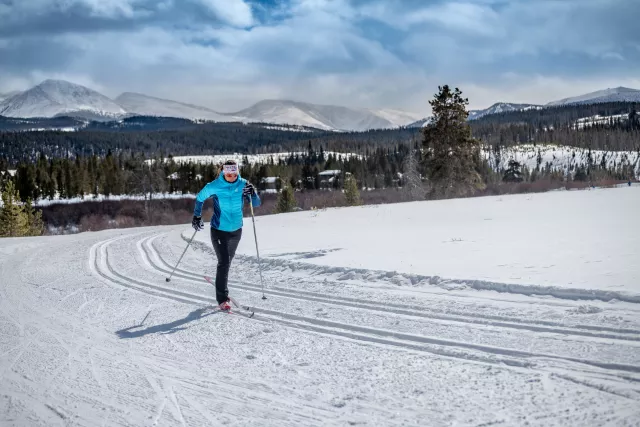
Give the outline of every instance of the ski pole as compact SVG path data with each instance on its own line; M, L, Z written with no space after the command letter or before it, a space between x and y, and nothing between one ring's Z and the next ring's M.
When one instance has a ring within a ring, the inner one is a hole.
M174 268L169 277L166 278L166 282L170 282L171 277L175 271L180 262L182 258L186 252L191 243L195 236L197 232L197 230L195 230L185 249L182 254Z
M264 293L264 283L262 275L261 265L259 252L258 245L256 230L255 224L255 220L253 208L251 197L250 195L247 195L249 202L251 213L253 226L254 236L256 248L257 256L259 266L260 280L261 278L262 294L263 292L262 298L263 300L267 299L267 298Z

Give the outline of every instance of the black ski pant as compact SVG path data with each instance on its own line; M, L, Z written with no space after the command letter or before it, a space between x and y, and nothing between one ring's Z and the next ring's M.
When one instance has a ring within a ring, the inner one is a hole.
M218 261L215 281L216 293L216 297L218 304L228 300L228 275L231 262L234 256L242 235L242 228L232 232L222 231L211 227L211 239Z

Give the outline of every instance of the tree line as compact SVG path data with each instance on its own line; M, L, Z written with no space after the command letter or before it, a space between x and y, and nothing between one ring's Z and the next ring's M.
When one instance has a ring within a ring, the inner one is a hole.
M50 158L105 157L109 151L115 154L154 156L203 155L234 152L252 154L305 150L309 143L329 151L351 152L368 155L380 147L393 149L421 137L421 128L405 128L356 132L332 132L306 129L294 131L268 128L260 124L220 123L195 124L190 121L155 118L150 128L131 122L126 125L100 124L76 132L50 131L0 132L0 169L4 165L15 166L21 162L36 162L41 153ZM637 103L607 103L603 104L565 106L489 115L469 122L473 136L487 145L507 146L528 143L545 143L606 150L637 150L640 146L640 117L637 112ZM596 115L607 116L625 114L624 119L611 120L577 129L575 125L577 119ZM176 121L184 126L163 131L159 124Z

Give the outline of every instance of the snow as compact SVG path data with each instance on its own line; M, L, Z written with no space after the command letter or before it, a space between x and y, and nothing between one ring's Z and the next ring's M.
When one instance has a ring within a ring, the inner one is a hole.
M172 157L173 161L178 164L190 163L201 164L221 164L228 160L235 160L238 164L242 164L245 156L250 164L263 164L267 163L273 159L273 162L277 164L279 160L286 161L291 155L296 156L306 155L308 152L282 152L274 153L252 154L233 153L214 155L198 155L176 156ZM353 153L346 153L330 151L325 151L325 158L331 155L338 157L342 157L343 161L352 157L362 158L364 156ZM147 162L148 164L154 160L149 159ZM164 161L169 161L169 158L165 158Z
M409 124L413 123L423 118L423 115L394 109L370 109L370 111L378 116L383 118L393 124L394 127L405 126Z
M103 95L86 87L61 80L46 80L40 84L28 90L6 99L0 103L0 115L11 117L50 117L77 112L88 112L100 116L116 118L123 115L127 112L110 99Z
M154 97L136 93L126 92L117 97L115 101L120 105L128 112L141 115L171 117L194 119L195 120L208 120L226 122L237 121L241 121L242 118L224 115L208 108Z
M285 125L277 126L273 125L271 126L264 126L265 129L278 130L284 131L299 132L305 132L309 133L313 131L305 128L301 126L283 126Z
M612 122L623 121L628 120L629 116L628 114L620 114L607 116L596 115L583 118L576 120L575 124L575 128L580 129L598 124L602 124L606 125Z
M205 121L259 123L269 123L277 130L279 125L299 126L288 130L304 132L310 130L299 127L306 127L334 131L360 131L374 129L394 128L407 125L419 119L420 115L393 109L369 109L315 104L284 100L264 100L238 112L227 113L215 111L206 107L169 100L132 92L123 93L113 100L97 92L80 85L61 80L47 80L25 92L8 95L0 95L0 115L11 117L51 117L63 114L81 114L89 118L103 117L116 119L128 114L186 118L198 122Z
M517 160L530 169L535 169L538 163L538 154L541 158L540 168L544 169L547 163L551 165L551 169L564 171L565 174L575 170L575 166L589 166L589 150L574 147L558 145L524 144L503 149L497 158L495 152L483 149L483 157L489 161L489 166L496 170L496 160L499 160L500 168L507 168L509 159ZM636 176L640 176L640 152L628 151L615 151L591 150L592 165L599 166L604 163L608 169L626 164L633 166Z
M640 90L622 87L618 87L616 88L610 88L589 93L573 97L566 98L548 103L546 106L555 106L573 104L595 103L618 102L640 102Z
M474 120L478 119L487 115L496 114L515 111L524 111L532 109L538 109L542 107L530 104L518 104L510 103L498 102L486 109L480 110L470 110L468 120Z
M326 170L321 172L317 175L324 176L332 176L341 174L343 172L340 170Z
M597 296L604 292L619 292L640 302L640 264L636 260L640 239L639 227L635 213L640 209L640 186L577 191L561 191L531 194L380 205L301 212L277 216L259 217L260 252L270 264L278 265L282 259L295 259L299 269L318 271L321 267L345 277L361 277L365 272L376 271L393 272L399 284L421 287L426 283L441 287L472 288L487 287L493 283L525 286L561 288L563 294L569 289L588 290ZM239 253L248 255L255 251L250 240L239 247ZM305 237L292 241L281 237L288 234ZM200 233L197 238L206 243L208 236Z
M256 310L252 319L205 309L215 294L202 275L215 275L215 263L208 231L197 233L191 248L183 252L194 231L187 225L111 230L66 236L0 239L0 425L140 425L325 426L524 425L565 426L638 425L640 421L640 306L632 298L640 294L639 234L636 213L640 207L640 187L345 208L255 217L255 228L261 257L258 263L251 221L248 217L230 276L230 294ZM169 283L165 279L185 252ZM500 288L500 282L519 286Z
M393 128L410 124L418 120L421 116L392 109L373 109L351 108L339 106L315 104L286 100L263 100L246 109L237 112L232 114L241 117L245 117L247 122L260 122L287 125L294 125L311 127L324 130L345 131L364 131L372 129L378 129Z
M149 194L132 194L114 195L106 196L102 194L96 195L90 193L83 196L85 197L60 198L58 193L53 199L38 199L35 204L37 207L41 207L56 204L73 204L87 202L118 201L123 200L144 200L149 198ZM195 194L184 193L180 192L172 193L158 193L152 193L152 199L172 199L195 198Z

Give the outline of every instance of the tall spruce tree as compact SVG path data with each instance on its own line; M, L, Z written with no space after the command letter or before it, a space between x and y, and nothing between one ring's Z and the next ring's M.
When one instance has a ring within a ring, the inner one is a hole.
M466 108L469 99L462 97L462 92L457 88L452 91L447 84L439 87L439 91L429 103L432 107L433 117L432 122L423 129L423 137L424 159L429 187L429 194L433 197L448 197L465 196L485 186L479 173L481 142L472 137L471 128L467 122L468 114Z

